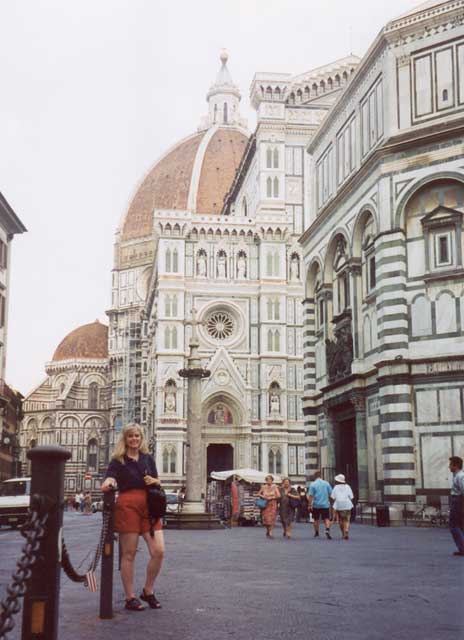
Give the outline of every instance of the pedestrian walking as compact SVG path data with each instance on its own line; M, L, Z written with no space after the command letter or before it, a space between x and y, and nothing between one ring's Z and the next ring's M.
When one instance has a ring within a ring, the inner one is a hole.
M450 501L449 528L457 548L453 555L456 556L464 556L464 482L463 459L458 456L453 456L449 458L449 471L453 474Z
M119 534L122 553L120 573L126 597L125 609L139 611L145 609L140 599L148 603L150 608L159 609L161 606L153 591L155 581L160 571L164 555L164 540L161 520L157 521L154 528L155 536L150 536L150 521L148 509L146 488L152 485L159 486L160 482L154 459L149 453L143 430L138 424L133 423L124 427L117 443L102 486L102 491L108 491L117 487L119 493L115 508L114 528ZM134 562L140 534L145 540L150 556L146 571L145 583L139 600L134 594Z
M312 510L314 531L314 537L319 537L319 523L320 519L324 519L325 529L325 534L327 539L331 539L330 526L331 528L330 513L330 498L332 491L332 487L330 483L320 477L320 471L315 471L313 475L313 480L310 486L308 499L308 503Z
M84 497L84 514L87 515L91 515L92 511L91 508L92 500L91 495L89 491L86 491Z
M279 513L283 530L283 536L291 540L292 532L292 525L295 518L295 510L299 505L300 498L296 490L292 488L288 478L284 478L280 488Z
M331 497L334 501L334 508L337 513L339 524L343 539L348 540L349 538L349 534L351 511L353 507L353 502L354 496L350 485L346 483L345 475L339 474L334 477L336 484L331 494Z
M297 515L298 521L302 521L308 524L309 520L309 505L307 491L306 487L298 487L297 491L300 498L300 502L299 507L297 511Z
M77 512L78 511L80 510L80 506L81 498L80 493L76 493L75 495L74 502L74 508Z
M280 492L278 488L274 483L273 476L269 474L265 478L265 484L261 486L258 496L267 500L267 506L261 511L262 522L266 529L266 536L273 539L273 527L274 529L277 513L277 502L280 498Z

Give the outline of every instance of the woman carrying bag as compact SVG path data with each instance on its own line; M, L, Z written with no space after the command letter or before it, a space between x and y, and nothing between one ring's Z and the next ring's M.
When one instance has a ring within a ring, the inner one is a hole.
M121 577L126 597L125 609L139 611L145 608L140 599L148 603L150 608L157 609L161 606L154 593L153 589L155 580L160 571L164 555L164 541L161 518L157 520L153 528L156 535L150 536L150 530L153 525L150 520L147 497L147 487L160 487L155 461L149 453L142 428L136 423L124 426L115 448L101 488L105 492L118 488L119 493L115 508L114 529L118 532L122 551L121 566ZM140 534L144 539L151 557L147 566L145 583L139 600L134 594L134 562Z
M273 482L273 476L269 474L265 478L265 484L261 486L261 488L258 494L258 498L261 498L267 501L266 506L262 509L261 514L262 522L266 529L266 537L273 538L272 532L275 525L277 510L277 500L280 499L280 493L278 487Z
M300 497L296 491L291 486L288 478L284 478L280 490L280 497L279 512L283 530L283 536L291 540L291 534L292 526L295 516L295 509L299 507L300 501Z

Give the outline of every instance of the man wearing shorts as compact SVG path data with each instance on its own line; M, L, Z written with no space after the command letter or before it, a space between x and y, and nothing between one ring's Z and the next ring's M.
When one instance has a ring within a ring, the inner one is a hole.
M312 509L312 512L314 524L314 537L319 537L319 520L323 518L325 525L325 534L327 539L331 540L330 527L330 497L332 490L331 484L320 477L320 472L316 471L314 474L314 479L310 486L308 498L309 505Z

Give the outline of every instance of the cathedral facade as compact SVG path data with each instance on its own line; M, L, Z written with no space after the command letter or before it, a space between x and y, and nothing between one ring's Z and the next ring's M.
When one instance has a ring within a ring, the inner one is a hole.
M193 309L199 324L201 362L212 374L202 383L203 449L203 475L205 482L211 471L248 467L290 476L292 482L304 482L306 470L302 399L303 391L303 264L298 238L304 229L304 182L307 165L304 150L318 125L349 80L358 61L354 56L295 78L289 74L256 74L252 86L252 102L257 111L258 127L250 137L239 112L240 94L229 73L226 54L222 54L220 72L207 94L208 112L197 133L179 143L157 162L139 186L117 235L109 341L112 372L112 418L116 433L129 420L136 419L145 426L155 450L158 468L166 484L177 486L184 482L187 426L186 384L178 372L186 366Z
M305 313L305 426L308 437L308 473L320 466L328 479L341 470L348 476L360 501L382 501L412 510L417 502L444 507L449 493L448 457L464 454L463 408L464 378L464 292L463 247L464 183L463 150L464 96L464 2L428 2L387 24L367 52L352 81L307 147L312 169L307 186L309 223L301 239L306 272Z

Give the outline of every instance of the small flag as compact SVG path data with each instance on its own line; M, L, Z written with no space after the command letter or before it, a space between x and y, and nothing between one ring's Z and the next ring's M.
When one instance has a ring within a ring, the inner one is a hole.
M86 583L85 583L88 589L92 592L97 592L98 588L96 577L94 572L90 570L86 574Z

